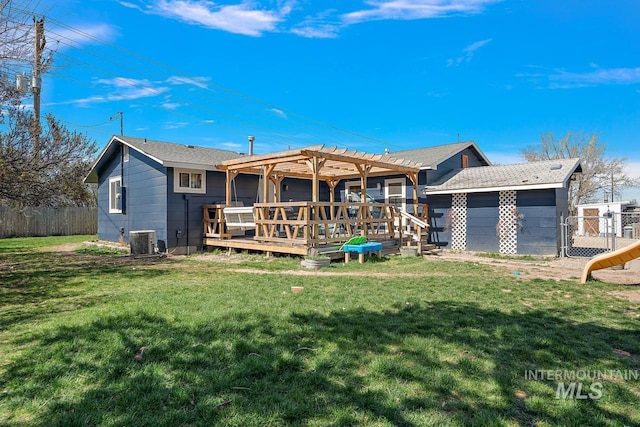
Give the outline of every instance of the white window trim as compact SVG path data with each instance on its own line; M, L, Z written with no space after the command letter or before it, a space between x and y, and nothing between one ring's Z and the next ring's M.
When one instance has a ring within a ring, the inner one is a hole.
M355 181L346 181L345 184L345 190L343 203L349 201L348 198L349 193L355 190L356 193L360 191L361 189L361 182L362 181L359 180Z
M112 204L112 200L114 199L114 195L112 193L113 183L118 182L121 189L122 188L122 180L121 176L116 176L118 177L113 177L109 179L109 213L119 214L123 212L119 206L121 202L122 190L119 193L115 195L116 201L116 208Z
M206 170L198 170L184 169L174 168L174 193L185 193L202 194L206 194ZM180 184L180 173L197 174L202 174L202 188L181 187Z

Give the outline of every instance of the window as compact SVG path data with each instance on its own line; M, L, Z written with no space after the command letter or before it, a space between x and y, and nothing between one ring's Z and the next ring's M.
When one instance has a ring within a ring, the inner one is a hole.
M468 168L469 166L469 159L468 155L462 154L461 159L461 167L464 168Z
M121 202L122 195L121 188L121 177L115 177L109 179L109 213L122 213Z
M124 162L128 162L129 160L129 146L123 145L123 160Z
M180 169L174 169L174 192L175 192L206 194L206 183L205 181L206 171L199 171Z

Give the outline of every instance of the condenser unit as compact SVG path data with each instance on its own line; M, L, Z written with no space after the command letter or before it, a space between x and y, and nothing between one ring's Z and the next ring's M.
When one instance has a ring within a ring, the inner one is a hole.
M134 231L130 231L130 246L131 254L136 255L141 255L154 254L156 251L156 234L155 230L138 230Z

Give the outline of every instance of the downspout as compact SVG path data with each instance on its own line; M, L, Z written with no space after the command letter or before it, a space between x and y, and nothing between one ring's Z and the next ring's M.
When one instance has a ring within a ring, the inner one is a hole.
M186 254L190 256L189 239L189 195L185 194L184 196L185 204L185 224L186 244Z

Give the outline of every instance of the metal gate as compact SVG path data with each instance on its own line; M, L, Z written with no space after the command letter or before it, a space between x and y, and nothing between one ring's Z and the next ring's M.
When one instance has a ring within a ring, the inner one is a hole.
M640 212L612 212L601 216L571 216L561 222L562 234L562 248L561 255L569 257L592 257L602 253L617 250L629 245L640 239L640 224L639 220Z

